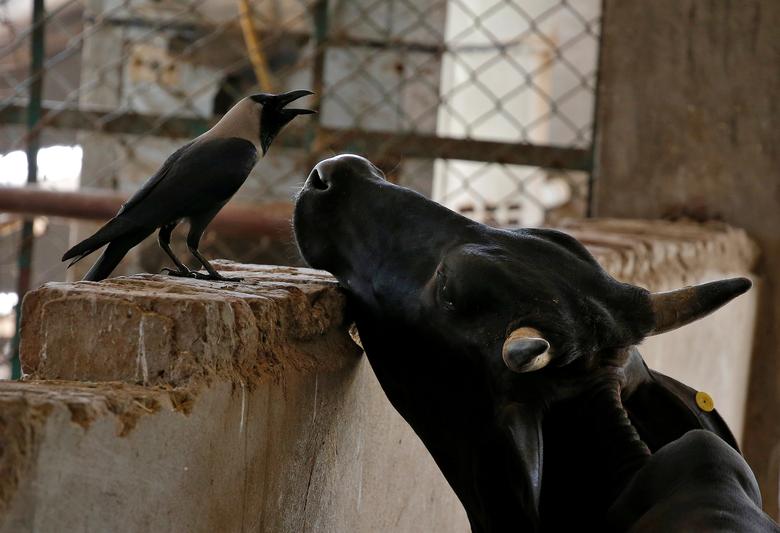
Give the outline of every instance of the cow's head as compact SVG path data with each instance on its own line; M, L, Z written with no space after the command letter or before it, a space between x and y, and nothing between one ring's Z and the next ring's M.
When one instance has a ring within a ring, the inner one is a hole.
M489 507L477 488L482 470L492 486L501 485L503 459L492 465L493 458L474 459L480 453L500 457L505 443L494 432L495 422L520 408L522 424L541 426L537 418L525 416L525 405L546 402L545 392L555 388L557 377L597 363L601 354L635 345L647 335L667 331L709 313L749 287L747 279L729 280L664 294L652 294L641 288L618 282L607 274L581 244L564 233L543 229L503 230L476 223L414 192L387 182L381 171L363 157L343 155L320 162L310 173L296 204L294 222L299 248L309 265L330 271L346 290L365 350L390 400L424 440L471 515ZM529 501L527 491L539 490L527 463L538 462L539 437L528 439L523 428L509 439L522 449L519 469L532 478L522 494L506 499Z
M625 347L639 342L644 336L673 329L705 315L749 288L750 282L742 278L664 294L651 295L645 289L618 282L608 275L580 243L564 233L543 229L503 230L476 223L414 192L387 182L379 169L360 156L342 155L320 162L311 173L302 190L295 211L296 234L302 254L311 266L331 271L353 298L389 324L424 330L453 352L501 368L503 364L516 373L538 370L546 366L561 367L578 360L589 359L606 349Z

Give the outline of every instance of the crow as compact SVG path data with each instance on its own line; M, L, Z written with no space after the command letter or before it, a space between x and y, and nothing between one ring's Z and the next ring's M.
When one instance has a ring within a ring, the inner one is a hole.
M285 109L285 105L299 98L313 93L304 89L281 94L256 94L242 99L225 114L211 129L180 148L170 155L160 168L120 209L117 214L93 235L73 247L63 255L62 261L72 259L69 267L108 243L108 246L83 279L89 281L98 281L108 277L127 252L159 228L158 243L176 266L176 270L164 268L171 275L210 280L240 280L222 277L198 250L200 239L209 223L242 185L257 161L259 149L265 155L274 138L284 126L297 116L315 112L307 109ZM203 265L208 274L190 270L175 256L170 247L171 232L184 218L189 221L190 227L187 239L187 246L194 257Z

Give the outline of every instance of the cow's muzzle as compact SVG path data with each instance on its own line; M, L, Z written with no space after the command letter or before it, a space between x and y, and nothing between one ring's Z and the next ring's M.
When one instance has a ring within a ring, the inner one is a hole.
M326 159L318 163L310 173L304 185L304 191L322 192L334 189L342 190L361 181L386 181L383 173L365 158L350 154L343 154Z
M308 177L306 182L305 187L323 191L329 189L329 181L327 177L323 177L320 173L317 168L314 168Z

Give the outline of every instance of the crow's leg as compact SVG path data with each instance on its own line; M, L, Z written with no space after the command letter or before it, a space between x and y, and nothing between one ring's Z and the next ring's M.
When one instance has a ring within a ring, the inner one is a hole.
M190 218L190 230L187 237L187 244L189 249L192 254L203 266L208 273L207 275L201 274L197 272L193 272L196 279L220 281L241 281L243 278L232 278L221 276L198 250L200 240L207 226L224 204L222 204L215 210Z
M180 261L173 252L170 247L170 241L172 232L178 223L179 222L174 222L161 227L158 233L158 243L163 250L171 259L178 269L174 270L166 267L161 270L161 273L164 272L170 275L181 277L195 277L193 272Z

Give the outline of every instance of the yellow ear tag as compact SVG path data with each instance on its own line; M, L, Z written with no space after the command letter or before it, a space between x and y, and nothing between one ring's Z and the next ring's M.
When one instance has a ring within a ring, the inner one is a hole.
M697 405L701 410L706 412L710 412L714 410L714 402L711 396L704 391L697 392L695 397Z

